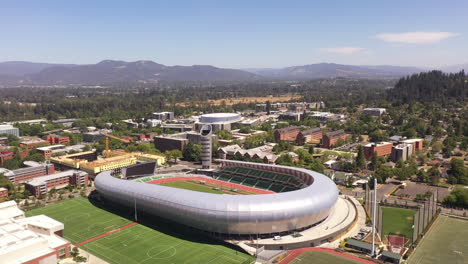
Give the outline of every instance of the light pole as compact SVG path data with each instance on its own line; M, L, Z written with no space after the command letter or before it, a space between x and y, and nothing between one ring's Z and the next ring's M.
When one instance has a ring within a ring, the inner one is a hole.
M375 224L376 214L377 196L377 180L375 177L374 182L374 196L373 207L372 226L372 242L371 257L374 257L375 255Z

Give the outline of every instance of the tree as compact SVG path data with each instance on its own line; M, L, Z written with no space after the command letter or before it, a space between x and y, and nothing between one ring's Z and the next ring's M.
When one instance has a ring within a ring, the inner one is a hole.
M29 155L24 159L30 161L43 162L45 161L45 157L41 154L39 153L35 153L31 155Z
M170 150L165 152L165 154L167 158L168 159L170 160L173 159L175 164L176 162L177 164L177 159L182 158L183 156L182 152L180 150L176 149L174 150Z
M242 126L239 130L239 132L244 134L248 134L252 132L252 129L250 127L246 126Z
M310 145L308 149L309 154L313 155L314 153L314 146L312 145Z
M439 181L441 174L437 166L434 166L429 169L427 174L430 178L432 182L433 185L437 185L439 182Z
M364 154L364 150L361 144L360 146L359 144L358 151L355 161L356 165L357 168L361 170L366 168L366 160Z
M394 174L393 169L389 167L385 166L381 166L374 173L376 178L378 179L379 183L385 183L387 179L392 177Z
M271 102L268 100L266 103L266 109L267 115L270 115L271 107Z
M277 159L276 163L280 165L282 165L291 166L293 163L292 156L288 154L284 154L282 155Z
M443 201L444 204L451 206L457 206L459 207L468 208L468 188L456 187Z
M184 159L188 161L192 161L197 162L201 160L201 149L202 151L201 145L197 144L192 144L194 143L189 142L185 147L182 155Z
M456 183L466 185L468 184L468 170L464 165L464 161L460 159L456 158L452 158L450 163L451 167L450 172L450 176L449 180L453 183L455 184Z
M75 262L77 260L75 259L79 256L79 252L78 247L73 247L73 248L70 253L70 254L72 257Z
M388 137L387 135L382 133L378 130L374 130L373 132L369 133L369 140L372 142L380 142L384 141L388 139Z
M218 136L219 139L226 140L231 140L232 138L232 133L230 131L224 130L218 130L214 133Z

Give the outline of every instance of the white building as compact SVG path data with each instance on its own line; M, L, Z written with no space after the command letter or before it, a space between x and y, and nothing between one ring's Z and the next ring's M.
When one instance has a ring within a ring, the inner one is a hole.
M19 129L14 127L11 125L0 125L0 134L8 134L13 135L17 137L19 137Z
M384 108L366 108L364 109L363 110L363 114L368 114L372 116L376 116L379 117L383 115L386 111L386 109Z
M41 215L25 218L23 211L19 209L14 201L8 201L10 202L0 203L0 264L40 263L42 264L57 263L58 260L69 256L70 248L70 242L62 238L64 226L63 223L57 221L45 215Z

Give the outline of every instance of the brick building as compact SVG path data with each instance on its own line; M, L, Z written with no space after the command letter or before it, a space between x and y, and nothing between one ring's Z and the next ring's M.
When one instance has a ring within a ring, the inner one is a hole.
M344 132L342 129L340 130L329 132L323 135L322 142L322 146L325 148L330 148L336 145L339 140L340 139L344 141L346 141L349 136L349 135Z
M316 127L318 128L314 128L305 130L299 132L296 138L296 142L299 144L314 143L320 143L320 142L322 139L322 132L320 127Z
M364 146L364 154L366 159L369 160L373 157L374 153L379 157L382 156L387 156L391 155L393 144L389 142L381 142L377 143L370 143Z
M276 129L274 132L275 139L278 141L296 141L297 135L298 135L300 131L298 127L296 126L291 126L286 128Z
M88 175L86 172L75 170L69 170L61 172L44 176L38 177L24 183L26 189L28 189L34 196L47 195L52 188L59 189L65 188L69 185L88 185Z
M45 136L45 140L51 145L59 144L64 145L68 145L70 142L70 138L66 136L62 136L53 134Z
M0 165L3 165L6 160L11 159L13 158L15 154L11 151L7 150L5 151L0 151ZM26 150L21 150L20 149L19 154L22 160L23 159L27 157L29 152Z
M3 171L3 173L12 183L17 184L42 176L55 173L55 169L53 164L37 164L37 166L30 166L28 167L15 170L7 170Z
M48 141L46 141L42 139L38 138L33 138L35 139L31 139L25 140L20 142L20 147L24 147L28 149L28 150L32 150L38 147L49 145Z

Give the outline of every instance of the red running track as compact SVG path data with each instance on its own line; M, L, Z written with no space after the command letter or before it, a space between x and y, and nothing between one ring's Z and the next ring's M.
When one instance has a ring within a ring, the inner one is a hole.
M146 182L146 183L153 184L158 184L170 182L189 180L198 180L203 181L214 184L237 189L246 191L258 194L269 194L276 193L271 191L256 188L242 185L233 183L230 183L222 181L209 178L199 177L172 177L170 178L166 178L158 179Z
M77 247L82 245L93 241L111 234L127 228L132 226L138 224L137 222L134 222L116 229L110 231L92 238L89 239L74 245Z
M329 253L335 255L341 256L345 258L367 264L374 264L376 263L368 260L365 260L351 255L339 252L336 251L332 249L324 248L308 247L310 248L305 248L292 250L288 251L288 256L279 263L282 264L287 264L300 255L306 252L312 251L316 251Z

